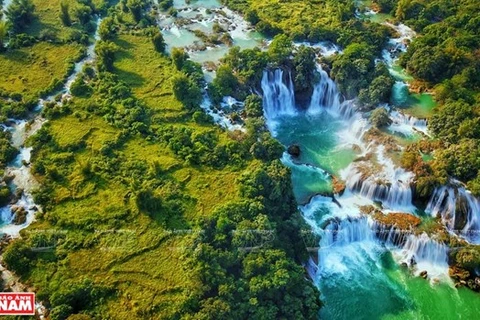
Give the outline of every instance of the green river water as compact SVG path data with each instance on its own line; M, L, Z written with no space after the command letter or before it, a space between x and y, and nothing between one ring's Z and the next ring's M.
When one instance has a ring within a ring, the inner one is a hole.
M320 319L386 319L480 319L480 295L464 288L456 289L450 281L444 278L438 282L426 280L413 275L411 271L401 266L394 257L396 250L389 250L377 240L358 241L339 247L326 247L320 249L319 257L321 268L314 281L319 287L324 305L319 315ZM361 152L352 140L359 137L349 136L348 130L353 124L325 112L314 116L300 112L292 116L281 116L276 118L275 125L271 127L273 135L286 146L297 143L302 151L301 156L294 162L287 156L283 158L283 162L292 169L292 178L295 195L299 203L307 203L313 195L331 190L331 180L328 173L339 175ZM404 88L394 88L394 102L398 103L407 112L419 117L429 117L435 105L432 96L424 94L420 95L411 94ZM163 32L169 46L189 46L198 39L186 28L172 29L170 25ZM227 52L228 48L221 46L205 51L190 52L192 59L199 62L216 61ZM315 224L315 231L324 223L326 216L334 216L330 206L319 206L310 218L310 223ZM235 43L245 48L260 45L262 37L252 31L244 37L233 38ZM217 1L192 1L192 7L213 9L221 7ZM394 65L391 70L398 81L410 81L411 77L398 66ZM372 15L370 20L381 23L390 18L386 15ZM205 31L209 30L212 23L208 22L200 25L196 24L191 27ZM176 8L188 7L184 1L174 1ZM334 209L348 214L352 206L346 206L342 209ZM350 201L362 203L360 197L353 195ZM179 11L179 16L188 17L192 13ZM406 142L417 138L403 137ZM165 24L175 22L166 20Z

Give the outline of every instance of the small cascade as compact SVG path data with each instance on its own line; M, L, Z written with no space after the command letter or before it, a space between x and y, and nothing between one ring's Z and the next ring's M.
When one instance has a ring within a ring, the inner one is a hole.
M298 163L294 161L292 157L286 152L284 152L281 159L281 162L288 167L292 168L296 168L296 169L305 173L306 174L314 174L323 180L327 180L331 179L331 175L326 171L321 168L314 165L302 163Z
M208 95L204 94L203 100L200 106L205 112L207 114L212 117L213 121L219 125L231 131L239 130L240 131L245 131L245 129L242 125L238 124L234 124L232 121L223 110L217 110L212 107L212 103ZM224 108L230 108L234 105L233 100L226 98L222 101L221 106Z
M321 66L317 64L317 70L320 75L320 79L316 85L315 85L308 111L311 114L316 114L327 110L345 119L350 119L354 114L353 101L347 100L340 103L340 94L335 83L321 67Z
M364 170L352 163L342 177L346 182L347 188L353 192L361 195L373 201L377 201L382 202L383 207L392 210L400 210L410 212L414 210L412 203L413 196L413 192L411 187L411 183L413 179L413 174L408 172L401 168L392 168L384 167L384 171L380 172L376 172L377 176L367 175L362 171Z
M405 82L401 81L396 81L392 89L392 102L394 106L399 107L407 106L409 101L409 96L410 94L408 86ZM396 71L391 69L390 72L394 72Z
M372 220L365 217L357 219L347 219L339 221L337 220L330 222L321 233L318 267L318 271L323 277L327 277L335 275L340 277L349 276L349 270L354 266L359 270L361 269L368 273L369 266L364 262L369 261L375 261L379 250L382 250L380 242L375 238L375 233L372 229L374 224Z
M322 250L329 247L336 246L343 246L348 245L354 242L372 241L376 241L375 222L367 218L361 218L357 219L346 219L338 222L336 221L332 222L323 230L322 239L320 243Z
M318 271L318 267L312 258L310 257L307 262L305 266L307 273L311 279L316 279L317 273Z
M396 252L396 254L400 261L415 269L415 274L422 274L429 277L443 277L448 278L448 246L444 244L431 239L426 233L423 233L419 236L413 235L409 235L405 243L401 249Z
M22 191L21 196L15 204L10 204L4 207L0 208L0 233L8 234L15 237L19 235L20 230L28 226L34 219L35 213L38 209L34 202L32 194L32 190L38 186L38 183L32 174L30 168L30 161L32 148L24 145L28 138L37 132L46 121L39 113L44 106L45 102L50 102L55 101L55 95L59 93L62 94L62 99L68 99L70 94L70 88L85 64L93 62L95 58L94 49L95 43L87 47L87 55L80 61L75 64L74 70L65 82L61 91L53 93L45 99L39 99L38 103L34 111L37 113L31 121L23 120L12 120L13 125L4 129L11 130L12 134L12 145L19 149L19 153L16 157L5 169L5 174L14 177L9 186L12 190ZM13 215L11 210L14 207L22 208L27 212L25 222L21 224L12 224ZM99 40L99 34L98 32L101 19L97 18L97 29L95 35L95 40Z
M414 134L416 132L421 132L428 135L427 123L427 119L418 119L410 115L406 115L403 113L395 110L390 113L390 118L392 119L392 123L389 127L390 131L398 132L407 136Z
M414 269L416 274L423 274L429 277L438 277L443 276L448 279L448 247L444 244L431 239L426 233L417 236L408 232L398 230L394 227L388 228L376 222L368 217L363 217L356 219L347 219L340 221L332 221L323 231L319 254L319 266L320 270L324 269L327 258L332 260L332 251L336 259L349 260L352 258L345 256L351 254L356 255L362 253L375 254L372 252L368 252L365 248L371 249L383 244L393 252L399 262L405 263ZM340 270L348 266L339 267ZM333 263L340 264L334 260ZM355 250L360 248L360 252Z
M441 217L443 222L447 227L450 230L458 234L465 236L468 240L476 243L480 243L480 236L477 231L480 230L480 200L476 198L468 191L464 187L458 186L444 186L436 189L432 195L425 211L429 214L435 217Z
M273 119L282 115L295 115L297 112L295 105L295 96L293 82L289 71L286 75L283 69L276 69L274 70L265 70L263 73L263 77L261 83L263 94L263 103L265 115L267 119Z

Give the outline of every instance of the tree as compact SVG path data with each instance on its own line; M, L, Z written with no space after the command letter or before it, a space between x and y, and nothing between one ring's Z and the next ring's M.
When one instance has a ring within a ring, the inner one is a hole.
M3 255L3 260L9 269L15 272L21 276L27 273L32 262L33 254L32 250L28 246L24 240L16 240L8 246Z
M98 41L95 47L95 52L98 58L97 62L99 70L104 71L113 71L113 66L115 53L119 48L113 43L109 41Z
M392 87L394 84L394 79L390 76L381 75L381 76L375 78L367 89L360 89L359 100L363 105L363 109L368 110L377 107L380 103L389 101L391 95Z
M217 93L221 96L228 96L233 95L240 85L231 68L227 65L223 65L218 68L216 73L216 77L213 81L213 85L216 87Z
M430 129L434 135L447 141L455 143L464 136L459 135L459 132L466 134L470 119L474 117L473 107L461 100L459 101L449 101L435 114L432 117L428 124ZM473 128L468 132L475 133L476 128Z
M90 94L91 90L91 86L90 88L85 82L83 76L78 76L72 84L70 90L72 95L80 97L84 97Z
M448 76L449 68L449 56L445 54L442 48L425 46L415 51L407 63L407 69L415 76L431 82L438 82Z
M71 19L69 11L69 3L65 2L61 2L60 5L60 15L59 15L62 22L65 26L71 26Z
M15 32L19 32L23 30L30 24L33 22L35 16L34 15L35 6L33 5L32 0L13 0L9 7L7 8L6 15L12 26Z
M202 97L202 93L200 87L194 82L185 75L181 74L176 76L172 78L173 87L173 91L176 98L188 109L192 109L196 107L201 103Z
M252 94L247 97L245 101L245 110L247 117L261 117L263 116L263 112L262 99L257 95Z
M296 91L302 91L309 90L313 89L313 84L317 81L315 59L315 53L313 49L309 47L301 46L298 51L295 55L294 59L295 75L294 82Z
M6 40L7 34L7 26L5 22L4 21L0 21L0 52L2 52L4 48L5 38Z
M178 71L182 70L186 61L189 59L189 55L185 51L183 48L174 47L171 52L171 56L173 63Z
M92 8L88 6L84 5L80 5L75 8L74 14L77 19L82 25L86 25L90 22L92 13Z
M165 11L172 7L173 5L173 0L162 0L158 2L159 6L161 10Z
M162 53L165 51L166 45L165 41L161 33L157 29L156 31L152 37L152 42L156 51L160 53Z
M114 20L112 17L108 17L104 19L103 19L99 27L99 34L101 39L104 40L110 40L114 37L115 33L115 29L116 29Z
M142 16L143 5L142 0L128 0L126 4L126 7L129 9L133 16L136 22L138 22L141 20Z
M373 59L374 55L371 47L365 43L355 43L346 47L343 54L336 58L332 67L332 75L334 79L339 85L340 89L348 98L352 98L358 95L360 90L368 87L374 72L375 66Z
M378 128L383 128L389 126L392 122L392 121L389 116L387 111L383 108L378 108L374 110L373 110L370 116L370 120L372 124L373 125Z
M271 62L281 65L285 63L289 58L292 53L293 48L291 39L287 35L283 34L279 34L273 38L273 40L269 47L268 52L269 57Z
M254 143L251 147L250 151L255 158L260 159L266 161L271 161L277 159L279 159L284 151L283 145L275 139L271 137L270 133L266 132L261 135L259 140Z

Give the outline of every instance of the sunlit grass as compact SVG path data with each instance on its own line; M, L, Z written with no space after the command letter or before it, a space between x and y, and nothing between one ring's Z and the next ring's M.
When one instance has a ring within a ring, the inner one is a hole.
M0 88L10 93L20 93L29 96L37 95L48 87L54 79L63 80L67 75L71 64L79 58L81 51L81 46L76 44L58 45L42 42L29 47L8 51L0 55Z

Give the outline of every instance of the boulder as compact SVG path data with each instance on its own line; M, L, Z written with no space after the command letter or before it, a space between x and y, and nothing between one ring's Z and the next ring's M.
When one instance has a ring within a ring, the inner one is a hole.
M18 202L22 196L24 192L25 191L21 188L17 188L14 192L11 200L10 203L13 204Z
M287 151L292 157L297 158L299 157L301 153L300 146L293 144L288 147Z
M419 276L420 274L420 278L421 276L423 279L427 279L428 273L425 269L424 271L420 272Z
M20 225L25 223L26 221L27 216L28 212L24 209L26 208L20 207L15 206L13 207L12 208L12 212L14 215L13 224Z
M454 228L457 230L463 230L467 222L469 214L469 206L468 201L465 196L466 195L460 194L459 194L456 201Z
M337 177L333 176L332 177L332 181L333 193L342 196L346 188L346 184L338 179Z

